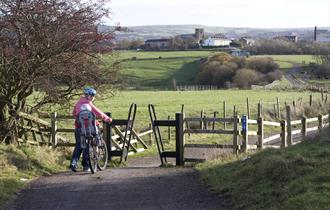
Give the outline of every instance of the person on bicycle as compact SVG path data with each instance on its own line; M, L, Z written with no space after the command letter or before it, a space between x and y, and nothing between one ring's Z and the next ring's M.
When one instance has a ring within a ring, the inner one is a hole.
M72 156L72 157L70 165L70 169L74 172L78 171L77 170L77 166L81 153L83 153L82 163L84 172L89 170L89 168L87 159L88 155L88 151L85 149L81 148L80 137L80 132L79 125L77 121L77 116L80 112L84 110L88 110L92 112L96 117L102 118L103 121L108 122L112 122L112 119L109 117L94 105L93 102L95 99L96 94L96 90L95 89L90 87L85 87L83 93L84 91L84 94L75 105L72 113L75 119L75 141L76 141L74 150ZM97 125L99 125L99 122L96 122Z

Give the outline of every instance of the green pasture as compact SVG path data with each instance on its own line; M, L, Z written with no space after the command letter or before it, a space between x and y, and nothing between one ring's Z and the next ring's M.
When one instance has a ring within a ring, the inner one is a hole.
M199 116L202 109L206 115L211 116L217 110L222 117L223 113L223 102L226 102L227 115L232 116L234 105L240 115L247 113L246 102L247 98L249 99L249 103L252 116L256 116L257 108L257 104L260 100L265 110L273 110L273 106L276 102L276 98L279 97L281 108L284 112L284 103L286 102L292 104L293 100L305 102L308 103L310 92L304 92L260 90L214 90L210 91L120 91L114 96L110 97L110 95L105 94L100 98L96 99L95 104L103 110L112 112L114 118L126 118L128 110L131 103L136 103L138 107L137 112L137 127L144 127L148 125L149 121L148 104L154 104L159 119L167 119L168 116L174 118L176 112L180 112L183 103L186 116ZM321 95L317 93L312 93L314 101L318 101Z
M217 53L216 51L149 51L116 51L116 53L118 53L120 59L131 59L136 56L136 59L159 59L160 55L163 58L171 58L190 57L198 57L196 58L202 57L206 57L210 55L210 54Z
M262 57L269 57L273 58L275 62L279 65L281 69L286 70L284 69L292 68L295 64L299 65L304 66L308 65L310 62L317 62L314 56L312 55L260 55L256 56L252 56L249 58Z
M173 79L175 79L177 85L195 85L195 77L198 71L198 60L219 52L215 51L170 51L162 52L124 51L117 51L116 54L121 63L122 68L119 74L119 79L126 87L136 89L148 89L152 88L163 89L171 89L173 86ZM280 68L284 70L292 67L296 64L301 65L307 65L311 62L316 62L312 55L263 55L258 57L271 57L279 64ZM107 55L103 59L108 60ZM249 58L255 57L254 55Z

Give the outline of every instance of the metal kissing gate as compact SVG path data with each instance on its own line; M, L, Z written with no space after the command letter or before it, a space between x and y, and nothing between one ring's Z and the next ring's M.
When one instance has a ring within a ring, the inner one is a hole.
M176 158L176 165L180 165L180 166L184 165L184 155L183 124L183 114L181 113L176 113L175 118L175 120L157 120L156 113L153 105L149 103L148 107L154 135L160 158L162 164L164 164L164 162L168 162L166 158ZM176 131L176 150L174 151L165 151L159 128L161 126L166 126L166 127L170 126L175 127Z

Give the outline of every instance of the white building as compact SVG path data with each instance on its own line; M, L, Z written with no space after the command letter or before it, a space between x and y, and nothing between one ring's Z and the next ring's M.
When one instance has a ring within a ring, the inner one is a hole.
M228 39L224 38L210 37L206 39L203 42L202 46L207 47L222 47L229 46L232 41Z

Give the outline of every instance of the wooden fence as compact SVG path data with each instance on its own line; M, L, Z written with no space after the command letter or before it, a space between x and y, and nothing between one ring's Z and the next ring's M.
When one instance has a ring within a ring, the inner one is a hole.
M75 146L75 142L69 139L74 139L74 128L66 128L59 126L61 121L66 121L66 126L69 122L71 127L73 127L73 116L59 115L55 112L48 115L40 115L39 118L22 112L18 114L20 118L20 123L19 128L22 134L18 142L24 143L28 143L34 145L50 145L53 147L67 146L71 147ZM134 130L126 132L128 135L132 135L132 139L130 142L130 148L133 150L127 154L132 154L137 152L141 152L148 148L148 144L152 144L151 133L153 132L149 126L148 130L139 133ZM110 136L112 148L111 146L111 150L117 150L122 148L123 144L124 132L120 126L113 126L112 128L114 132L110 132L113 134ZM149 140L145 141L141 138L144 136L147 136ZM69 134L70 138L64 136L65 134ZM107 126L103 124L103 129ZM103 132L104 137L107 135Z
M330 110L328 114L324 115L319 114L318 116L310 118L302 117L301 119L291 120L291 107L286 105L286 118L276 122L264 120L262 116L262 107L259 105L258 118L256 119L249 119L248 115L244 115L240 118L237 114L230 118L209 118L204 116L198 117L188 117L184 118L184 113L176 113L176 119L183 119L182 121L174 120L155 120L151 123L155 126L176 126L176 147L180 146L167 157L175 157L177 165L182 165L188 160L184 158L184 147L214 147L226 149L232 149L233 153L246 152L251 149L277 148L281 148L299 143L301 139L294 138L299 134L303 137L311 133L319 130L326 126L329 126L330 118ZM207 145L185 144L184 141L184 134L219 134L232 135L232 143L226 144ZM232 129L214 129L214 124L215 122L220 122L224 124L228 123L232 124ZM279 129L272 132L272 135L265 137L265 126ZM201 123L199 128L191 129L189 125L192 122L199 122ZM249 138L254 136L257 141L256 143L249 142ZM168 152L162 150L160 156L166 156ZM208 129L206 125L210 123L213 124L212 128ZM254 125L257 129L255 130L250 130L249 128Z

